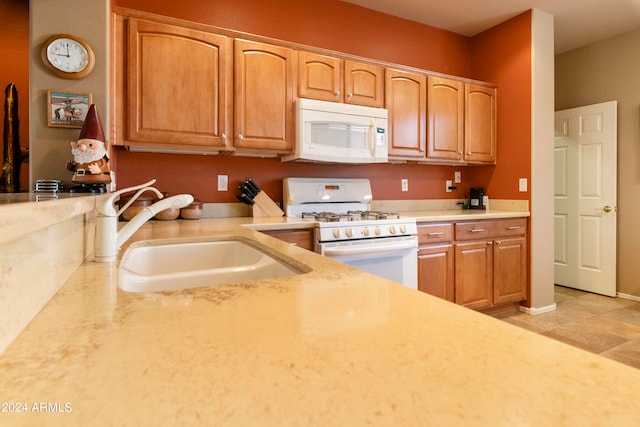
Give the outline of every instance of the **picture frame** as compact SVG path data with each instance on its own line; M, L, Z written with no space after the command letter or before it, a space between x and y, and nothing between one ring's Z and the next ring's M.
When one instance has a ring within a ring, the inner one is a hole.
M47 98L48 127L71 128L82 128L89 107L92 103L92 93L74 93L56 90L49 90Z

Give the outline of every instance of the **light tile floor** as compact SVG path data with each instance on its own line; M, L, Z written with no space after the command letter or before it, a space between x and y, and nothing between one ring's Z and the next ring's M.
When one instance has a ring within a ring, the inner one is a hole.
M640 302L588 293L555 285L555 299L557 306L556 311L535 315L519 313L501 319L507 322L601 355L635 367L640 368Z

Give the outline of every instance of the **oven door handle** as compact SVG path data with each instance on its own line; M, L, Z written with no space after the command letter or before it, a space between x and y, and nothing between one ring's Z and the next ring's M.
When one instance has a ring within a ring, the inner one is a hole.
M322 253L326 256L336 256L345 255L378 254L398 251L408 249L417 248L417 242L414 238L409 240L404 240L396 242L385 243L381 242L377 242L370 244L358 244L346 246L325 247Z

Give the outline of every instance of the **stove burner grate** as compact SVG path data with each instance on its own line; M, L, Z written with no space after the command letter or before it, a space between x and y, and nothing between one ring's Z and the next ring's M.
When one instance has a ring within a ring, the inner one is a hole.
M323 222L337 222L350 221L373 220L400 219L400 213L391 212L369 211L349 211L345 213L325 212L303 212L300 216L304 219L308 219Z

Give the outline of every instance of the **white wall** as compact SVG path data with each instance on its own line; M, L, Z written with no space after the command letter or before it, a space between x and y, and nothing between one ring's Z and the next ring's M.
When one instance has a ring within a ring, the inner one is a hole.
M104 127L105 135L108 139L109 108L109 18L110 2L106 0L30 0L30 106L30 189L34 188L35 179L58 179L70 185L72 174L65 169L65 163L72 158L69 142L78 139L81 129L50 128L47 124L47 90L59 90L73 92L91 93ZM43 42L52 35L62 33L71 34L85 39L93 49L96 59L96 63L93 72L84 79L76 80L61 79L53 75L43 64L40 55Z
M636 217L640 209L640 58L639 50L640 42L640 30L635 30L609 39L561 54L556 57L555 70L555 109L560 110L614 100L618 101L618 234L618 266L617 291L622 294L640 297L640 269L636 268L640 251L640 222Z
M554 84L554 17L546 12L534 9L532 15L532 125L531 216L532 225L531 232L531 313L547 311L555 308L554 298L553 253L549 248L553 248L554 178L554 127L554 106L553 102Z

